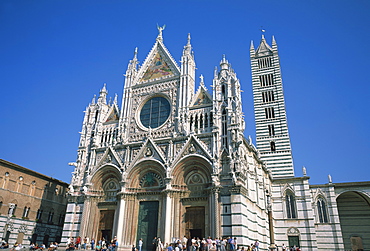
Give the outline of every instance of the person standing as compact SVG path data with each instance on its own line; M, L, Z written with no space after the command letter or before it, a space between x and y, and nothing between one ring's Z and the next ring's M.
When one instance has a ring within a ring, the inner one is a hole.
M95 244L95 240L96 239L92 238L90 243L91 245L91 250L94 250Z
M138 243L139 251L142 251L142 248L143 242L142 238L140 238Z
M152 251L156 251L157 247L157 237L154 237L153 241L152 239Z

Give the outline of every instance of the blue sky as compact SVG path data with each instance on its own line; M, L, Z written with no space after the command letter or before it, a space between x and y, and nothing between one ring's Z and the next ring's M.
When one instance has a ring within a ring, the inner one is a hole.
M255 134L249 53L250 40L258 46L261 36L260 27L266 29L265 38L271 44L271 35L275 36L278 45L281 62L287 112L296 176L302 176L302 166L306 166L312 184L327 183L327 175L331 174L334 182L363 181L370 180L370 134L369 130L370 84L370 51L368 47L370 43L370 1L206 1L91 1L69 0L39 1L1 0L0 5L0 73L1 92L0 105L0 158L64 181L70 182L72 169L67 162L75 161L84 110L94 96L106 82L110 97L116 93L122 98L124 73L136 46L139 50L138 58L142 63L153 45L158 32L155 25L167 24L163 34L165 44L178 63L187 38L187 33L191 34L197 69L196 75L204 74L206 86L211 86L214 68L225 54L240 79L243 91L243 109L247 126L245 134L255 138Z

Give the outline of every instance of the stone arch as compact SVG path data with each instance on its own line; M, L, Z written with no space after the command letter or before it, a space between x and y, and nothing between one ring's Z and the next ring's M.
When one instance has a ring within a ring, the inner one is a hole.
M212 168L208 161L200 157L196 156L188 156L180 161L174 168L172 172L172 178L173 176L172 185L174 188L178 188L188 190L191 192L190 195L199 196L203 194L205 189L211 185L212 181L211 175L212 173Z
M127 183L126 188L130 188L137 189L142 188L146 189L153 188L163 188L165 184L165 169L163 165L159 161L153 160L145 160L136 164L127 175L126 182Z
M91 182L92 186L90 189L101 192L105 191L104 188L106 188L109 183L113 182L118 185L122 178L121 171L115 166L111 164L107 164L97 169L99 170L96 170L91 179Z
M369 197L365 194L361 192L355 191L347 191L340 194L336 199L340 221L344 245L345 250L365 250L370 249L370 237L370 201Z

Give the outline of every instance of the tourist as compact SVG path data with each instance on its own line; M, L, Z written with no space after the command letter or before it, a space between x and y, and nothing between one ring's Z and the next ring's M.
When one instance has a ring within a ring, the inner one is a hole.
M142 251L143 241L141 237L138 242L139 251Z
M90 243L91 245L91 250L94 250L95 244L95 240L96 239L92 238Z

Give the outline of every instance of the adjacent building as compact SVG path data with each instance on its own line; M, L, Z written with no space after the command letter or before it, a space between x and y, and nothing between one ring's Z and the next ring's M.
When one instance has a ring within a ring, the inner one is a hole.
M67 199L66 195L68 184L59 180L44 175L23 167L7 161L0 159L0 237L8 243L12 245L16 242L27 246L32 243L37 244L43 244L47 245L51 242L61 242L63 225L66 212Z

